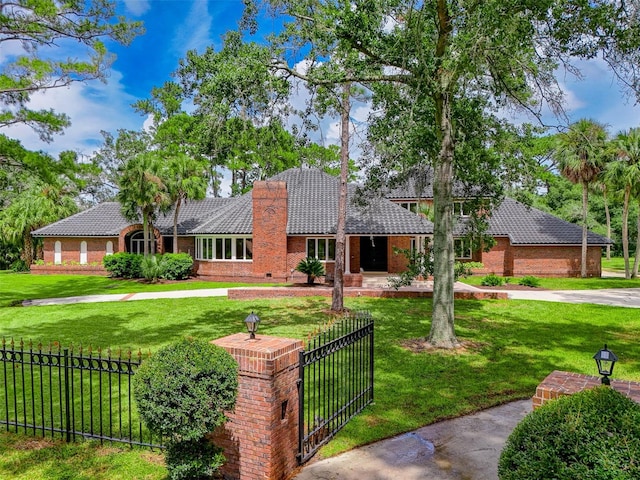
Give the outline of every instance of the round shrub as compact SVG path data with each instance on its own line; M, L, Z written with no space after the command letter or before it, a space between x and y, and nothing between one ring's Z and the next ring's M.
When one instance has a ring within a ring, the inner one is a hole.
M508 439L499 460L498 473L500 480L541 480L545 479L568 480L630 480L640 478L640 406L623 395L608 387L599 387L549 402L526 416L516 427Z
M233 357L223 349L204 341L192 339L184 339L161 349L140 366L134 377L134 396L142 419L152 432L165 437L167 466L170 480L208 478L217 470L224 460L220 449L211 444L206 435L226 421L225 412L234 408L237 395L238 367Z
M481 278L481 285L486 286L502 286L505 282L504 278L499 276L495 274L489 274Z
M134 396L143 420L151 430L166 437L171 441L193 440L201 438L226 420L224 412L234 408L237 392L237 364L234 358L223 349L205 341L193 339L184 339L161 349L142 364L135 375Z
M143 255L124 252L119 252L111 255L106 255L103 259L103 265L112 277L125 278L142 278L142 269L141 267Z
M161 275L162 278L170 280L180 280L187 279L191 274L193 266L193 258L187 253L179 253L175 254L171 253L163 254L163 271Z

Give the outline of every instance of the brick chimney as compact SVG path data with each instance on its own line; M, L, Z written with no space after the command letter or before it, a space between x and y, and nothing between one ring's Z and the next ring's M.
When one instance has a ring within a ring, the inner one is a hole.
M286 232L288 216L288 197L286 181L255 181L252 192L253 206L253 272L254 276L263 278L267 281L272 280L278 282L286 281L287 275L287 236Z

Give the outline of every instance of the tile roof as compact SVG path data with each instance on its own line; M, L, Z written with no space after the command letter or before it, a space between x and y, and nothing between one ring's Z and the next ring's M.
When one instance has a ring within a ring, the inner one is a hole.
M121 230L133 223L124 218L121 212L120 204L116 202L105 202L32 232L33 236L40 237L54 236L58 237L69 236L118 236ZM220 210L233 200L228 198L208 198L200 201L190 201L182 205L179 216L178 233L183 234L188 233L205 218ZM173 209L168 214L159 214L155 225L163 234L170 235L173 231Z
M510 238L512 245L552 245L556 244L573 245L582 245L582 227L578 225L568 222L543 211L528 206L510 198L505 198L501 204L495 209L489 221L489 228L487 233L494 236L506 236ZM587 241L589 245L606 245L612 243L608 238L588 231Z
M297 169L288 170L269 179L287 182L289 212L287 235L321 235L336 233L339 179L315 169ZM179 228L179 234L207 234L248 235L252 234L252 192L239 197L229 198L210 198L200 201L190 201L181 208ZM433 234L433 223L381 197L365 210L349 203L346 227L347 234L377 235ZM125 219L120 211L120 205L115 202L107 202L32 232L34 236L117 236L124 228L132 223ZM155 225L164 235L171 235L173 226L173 211L165 215L160 214ZM354 195L356 185L349 185L349 197Z

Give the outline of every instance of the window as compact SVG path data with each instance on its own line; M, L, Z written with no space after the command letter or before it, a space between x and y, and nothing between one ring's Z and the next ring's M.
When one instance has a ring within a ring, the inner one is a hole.
M80 244L80 264L87 264L87 242L83 240Z
M196 237L196 260L252 260L253 253L252 238L248 237Z
M416 252L420 253L424 253L428 250L428 246L429 238L424 236L419 236L411 238L410 243L410 250L412 253Z
M316 258L322 261L331 261L335 260L335 239L327 238L307 238L307 258Z
M454 240L454 247L455 255L456 259L471 259L472 257L471 246L471 242L467 239L463 239L459 238Z
M112 255L113 253L113 242L111 241L107 241L106 244L106 255Z
M454 201L454 215L461 216L459 217L464 217L469 216L470 213L472 208L472 204L470 202L462 201Z
M54 264L61 264L62 262L62 256L61 243L60 241L56 241L54 245Z
M402 202L398 204L408 210L414 213L418 213L419 209L418 206L418 202Z

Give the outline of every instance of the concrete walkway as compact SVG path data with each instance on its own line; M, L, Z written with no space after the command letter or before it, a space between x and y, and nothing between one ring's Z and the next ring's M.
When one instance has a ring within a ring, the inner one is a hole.
M144 300L164 298L186 298L227 296L229 290L223 287L219 289L202 289L154 292L119 294L91 295L68 297L28 300L22 302L22 306L35 306L58 305L81 303L110 302Z
M408 433L391 438L307 465L295 478L296 480L497 480L497 467L500 454L508 436L520 420L533 409L531 400L522 400L489 409L470 415L433 424Z

